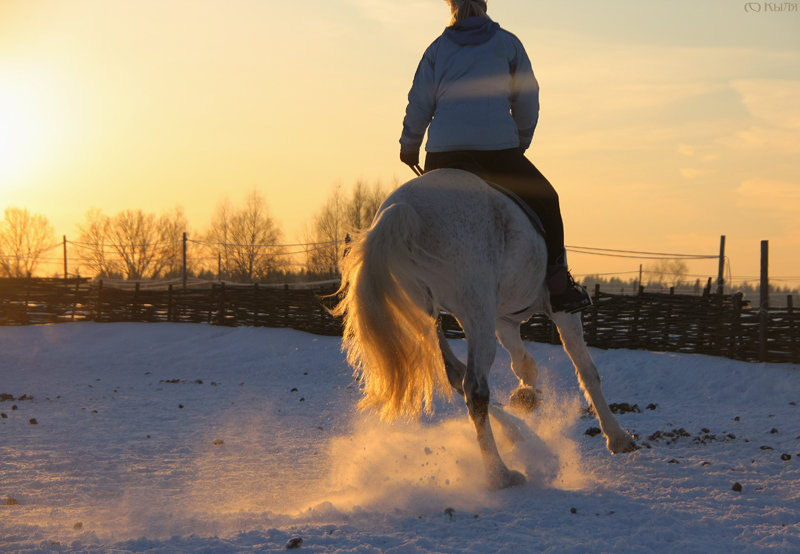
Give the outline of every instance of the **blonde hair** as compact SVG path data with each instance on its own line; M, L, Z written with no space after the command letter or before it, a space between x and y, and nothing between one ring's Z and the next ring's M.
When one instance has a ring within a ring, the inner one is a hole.
M451 26L467 18L476 16L480 17L489 18L486 12L487 4L485 0L445 0L450 6L452 17L449 25Z

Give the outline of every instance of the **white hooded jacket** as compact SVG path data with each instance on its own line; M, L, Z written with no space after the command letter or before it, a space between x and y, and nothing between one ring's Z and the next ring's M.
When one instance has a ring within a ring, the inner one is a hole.
M442 152L464 150L502 150L520 147L524 150L529 148L538 119L539 109L539 88L528 57L519 39L488 18L471 17L445 30L426 50L418 67L410 92L400 141L402 150L418 151L428 129L427 152Z

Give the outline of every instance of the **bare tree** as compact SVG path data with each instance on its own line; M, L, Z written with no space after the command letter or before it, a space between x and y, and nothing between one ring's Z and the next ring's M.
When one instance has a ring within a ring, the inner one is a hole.
M147 214L140 210L124 210L109 219L108 234L111 245L122 265L125 278L131 280L136 280L158 275L162 261L158 259L160 244L156 217L152 214Z
M330 194L326 202L314 218L312 234L307 240L317 244L307 254L307 272L317 274L328 274L333 275L337 270L345 244L346 235L345 226L345 219L346 205L341 186L337 185Z
M307 271L311 273L332 274L338 272L338 265L346 246L346 238L369 227L387 193L380 183L374 183L371 187L359 180L347 195L339 184L334 188L323 206L314 218L312 231L308 241L319 245L307 253Z
M9 207L4 210L4 218L0 225L0 268L4 274L10 277L31 277L41 261L44 253L55 246L54 232L51 225L45 216L38 214L31 214L28 210L14 207Z
M131 280L162 277L179 273L182 268L182 235L187 229L187 223L182 208L177 207L172 211L159 216L139 210L124 210L111 217L104 215L99 209L91 209L86 216L86 223L79 226L83 262L98 276L114 276L119 275Z
M159 241L159 258L161 262L159 269L160 274L164 277L174 277L180 275L183 269L183 235L188 232L188 223L182 207L177 206L170 211L163 213L159 218L157 222ZM191 270L193 256L188 256L187 263L187 270Z
M233 208L227 200L220 204L205 239L218 254L220 277L249 282L266 279L268 275L284 267L283 248L278 244L282 237L282 233L269 213L266 200L254 189L247 197L242 209Z
M212 220L211 225L205 236L205 240L208 245L208 254L218 260L217 274L219 279L230 277L232 264L231 260L232 256L231 254L233 242L231 228L232 208L229 200L226 199L218 205L217 210Z
M350 198L346 205L346 217L345 224L346 232L357 232L367 228L371 225L373 219L379 208L386 196L386 192L382 188L379 183L375 183L370 187L363 182L358 180L351 192Z
M87 212L85 224L78 224L80 256L82 261L95 276L109 277L120 273L120 269L113 256L109 255L108 234L109 218L96 208L92 208Z
M680 286L688 272L688 266L685 261L678 259L664 259L656 262L647 269L650 274L650 285Z

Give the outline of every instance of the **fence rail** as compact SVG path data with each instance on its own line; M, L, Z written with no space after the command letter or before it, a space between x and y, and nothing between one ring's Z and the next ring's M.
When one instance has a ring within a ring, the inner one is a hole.
M0 325L50 324L70 321L127 322L187 322L234 326L288 327L322 335L341 335L341 322L327 311L334 303L338 283L330 282L292 286L250 285L227 285L223 283L194 283L188 287L172 283L158 289L137 284L123 288L84 279L0 279ZM635 296L603 293L597 285L594 292L594 305L583 313L585 337L588 345L606 349L621 348L708 354L741 360L800 363L800 319L789 296L786 308L754 309L738 294L726 295L709 294L702 296L640 292ZM552 322L545 315L537 314L522 326L522 335L527 340L558 343L558 334ZM453 317L443 315L444 328L449 336L461 336L461 331Z

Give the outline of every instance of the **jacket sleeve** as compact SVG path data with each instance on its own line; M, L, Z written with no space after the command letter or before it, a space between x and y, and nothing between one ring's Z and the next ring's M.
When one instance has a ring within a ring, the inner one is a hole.
M422 144L425 132L433 117L436 104L436 90L434 70L434 63L438 39L427 49L418 66L408 97L408 103L403 124L403 131L400 139L401 150L418 151Z
M539 116L539 86L532 69L531 63L523 46L519 40L514 36L515 54L511 62L512 84L512 104L511 111L518 129L520 145L524 151L530 146Z

